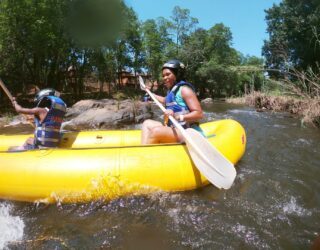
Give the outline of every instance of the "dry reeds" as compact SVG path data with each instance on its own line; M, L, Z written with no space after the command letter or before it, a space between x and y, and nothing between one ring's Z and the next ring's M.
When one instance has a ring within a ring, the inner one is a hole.
M320 98L298 98L287 96L275 96L267 94L258 91L254 91L241 98L237 98L227 99L227 102L234 103L245 104L256 107L259 111L265 109L274 111L279 112L288 112L302 117L302 122L305 124L311 124L320 127Z
M251 90L251 92L242 97L227 99L227 102L234 103L245 104L256 107L258 109L266 109L276 111L284 111L301 116L303 124L311 124L320 127L320 67L318 64L315 69L310 68L305 71L300 71L292 68L285 72L283 77L280 81L269 79L270 84L275 84L282 87L281 95L274 95ZM269 70L272 71L283 73L278 70Z

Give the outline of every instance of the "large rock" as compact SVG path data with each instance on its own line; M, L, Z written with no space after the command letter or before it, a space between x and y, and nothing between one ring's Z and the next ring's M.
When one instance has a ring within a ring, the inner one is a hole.
M7 133L11 134L13 133L17 133L17 132L26 134L33 133L34 129L33 125L28 121L27 121L25 116L23 115L16 115L18 116L8 117L0 117L0 133Z
M116 128L122 125L134 124L135 123L140 123L144 120L152 117L151 107L149 103L142 102L138 101L130 100L129 99L121 101L106 99L100 100L83 100L78 102L68 109L63 126L63 130L73 130L96 129L105 129Z

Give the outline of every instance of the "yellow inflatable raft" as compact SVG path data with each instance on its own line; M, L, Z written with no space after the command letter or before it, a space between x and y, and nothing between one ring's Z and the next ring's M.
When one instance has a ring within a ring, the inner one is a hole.
M163 144L140 146L140 139L141 131L136 130L126 131L100 131L68 132L63 135L60 149L47 149L18 152L6 152L10 146L21 145L31 135L0 135L0 199L7 199L34 202L44 202L48 203L57 202L86 202L101 199L109 200L126 195L151 193L159 190L168 191L179 191L196 189L209 183L199 172L189 157L188 150L184 144ZM222 120L201 124L202 128L209 141L226 157L235 164L244 154L246 142L245 131L239 123L233 120Z

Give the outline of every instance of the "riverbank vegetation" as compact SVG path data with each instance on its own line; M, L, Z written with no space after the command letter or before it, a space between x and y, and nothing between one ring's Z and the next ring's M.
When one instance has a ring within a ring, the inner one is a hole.
M307 72L303 72L295 70L291 70L290 77L285 78L281 81L277 81L269 79L269 83L267 88L262 89L262 91L256 91L252 89L240 97L227 98L226 102L233 103L245 104L248 105L253 106L259 111L269 110L276 111L285 111L303 118L301 120L303 124L309 124L320 127L320 76L314 73L310 67Z
M258 91L254 91L247 94L242 97L232 98L228 98L227 102L231 103L244 104L248 105L253 106L260 112L267 110L278 112L288 112L301 118L302 124L307 125L311 125L315 126L320 127L320 99L298 98L292 97L293 96L276 95L265 93Z
M68 0L59 1L43 0L34 1L28 0L2 0L0 6L0 76L14 95L20 94L20 99L33 95L36 89L51 87L61 91L70 105L79 100L86 98L97 98L117 96L121 93L138 93L138 84L135 79L138 74L142 74L150 83L158 83L158 90L161 91L161 65L168 59L177 58L184 62L187 67L187 80L193 83L200 98L240 97L249 93L246 97L252 96L252 100L264 100L275 93L277 97L296 98L302 102L317 103L319 96L320 26L320 5L319 1L295 0L284 0L266 11L267 32L269 36L262 49L262 58L242 54L232 47L232 31L222 23L213 24L209 29L198 28L198 18L191 16L190 10L177 6L173 9L170 20L162 17L141 22L136 13L121 0L100 0L96 1ZM128 84L123 82L123 73L133 76ZM0 90L0 105L9 101ZM270 100L268 106L273 106L272 110L277 110L276 102ZM311 120L318 121L316 113Z
M265 41L262 53L265 57L264 68L266 73L265 77L268 82L260 89L252 88L241 98L229 100L231 102L243 102L247 104L255 106L258 110L267 109L277 111L286 111L298 115L302 118L302 122L315 125L320 127L320 39L320 3L316 1L296 1L286 0L266 11L267 30L269 34L269 40Z

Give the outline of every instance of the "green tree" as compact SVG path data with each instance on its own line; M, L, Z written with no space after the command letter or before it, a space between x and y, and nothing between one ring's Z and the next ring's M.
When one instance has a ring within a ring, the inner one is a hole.
M197 72L201 81L205 86L205 93L201 93L202 97L210 96L211 97L220 97L231 96L237 94L238 82L238 77L236 73L229 68L224 66L225 65L220 64L213 60L209 60L211 61L205 63Z
M126 32L126 36L128 51L131 60L130 61L128 66L134 70L134 72L135 76L138 72L140 72L142 67L144 63L144 59L143 46L141 31L141 24L140 24L136 15L134 11L130 8L131 9L127 9L127 15L128 19L127 23L128 23ZM136 81L136 88L138 87Z
M255 56L243 56L242 54L240 55L241 59L241 63L240 65L232 66L231 69L235 71L238 75L239 79L238 86L237 91L238 89L238 94L247 93L248 91L255 90L261 90L264 85L266 81L264 74L264 60Z
M185 42L181 50L181 55L184 62L186 62L188 69L188 80L194 83L198 91L201 98L208 96L214 97L218 97L235 94L238 88L238 79L233 70L229 69L230 66L240 64L240 57L236 50L231 47L232 37L230 29L222 24L217 24L208 30L198 29L185 39Z
M162 60L163 55L162 44L162 40L161 35L158 30L157 24L156 24L155 20L151 19L146 21L145 21L142 28L143 32L143 44L145 52L146 58L146 66L150 74L151 74L156 80L158 75L161 68L160 63Z
M237 52L232 46L232 34L229 28L224 25L224 24L220 23L213 26L213 27L208 30L208 34L206 48L206 52L210 59L214 58L219 64L230 65L236 65L240 63L239 56Z
M144 22L142 27L143 35L143 45L145 53L145 57L146 67L149 73L152 75L153 79L159 81L159 76L161 73L161 69L163 62L169 55L172 47L172 41L169 36L168 29L168 22L165 18L160 18L156 20L151 19Z
M92 2L81 0L66 0L62 1L50 0L2 0L0 4L0 57L7 59L0 62L0 74L14 87L20 91L28 84L36 84L41 88L50 86L61 90L66 77L66 70L71 64L77 71L76 77L75 94L82 95L84 78L92 72L93 68L92 62L98 48L109 47L117 38L122 24L123 12L127 9L122 0L99 0Z
M188 35L189 34L191 33L198 23L198 19L190 16L190 10L181 8L179 6L175 6L172 12L171 21L172 19L172 21L169 27L171 31L173 31L174 37L175 35L176 51L178 57L179 55L179 51L180 47L184 42L184 41Z
M203 96L205 92L205 85L202 81L203 76L200 80L199 74L197 72L205 62L207 62L209 57L206 53L204 48L206 48L207 42L208 33L205 29L199 28L194 32L189 35L186 39L184 44L181 50L181 59L185 64L187 68L187 77L188 81L192 82L199 93Z
M277 69L281 71L286 71L292 66L298 69L306 70L309 66L315 70L316 70L320 59L320 41L319 37L320 33L320 2L317 0L285 0L278 5L275 5L266 11L267 30L269 34L269 40L265 41L263 49L263 54L266 58L266 67L269 69ZM274 71L270 71L270 75L277 75Z
M60 68L65 60L67 52L65 32L62 29L64 22L62 17L65 15L65 3L47 0L32 1L28 0L19 1L15 0L9 1L4 0L0 2L0 56L5 59L0 61L0 70L2 75L11 82L21 89L27 84L35 84L44 87L50 85L54 87L59 85Z

